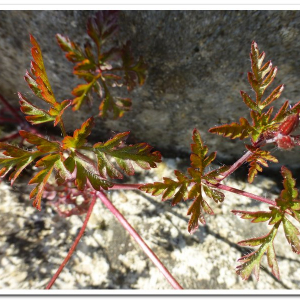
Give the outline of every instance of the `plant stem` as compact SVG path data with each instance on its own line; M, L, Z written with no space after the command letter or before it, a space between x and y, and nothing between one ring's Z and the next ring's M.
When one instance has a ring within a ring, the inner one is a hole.
M266 198L258 196L254 194L250 193L231 187L219 183L215 184L212 184L208 182L206 182L206 184L212 187L213 187L231 192L244 196L250 198L263 202L269 204L273 206L277 206L276 202Z
M97 198L95 195L92 200L88 210L82 227L74 242L69 251L66 257L63 262L60 266L57 271L48 284L45 289L50 289L63 269L71 257L81 238L84 233L85 230L90 217L94 206L96 202Z
M221 178L217 180L219 181L222 181L231 174L239 168L243 163L247 161L249 157L253 154L251 151L247 151L243 156L232 165L231 166L228 170L221 174L220 173ZM256 148L261 147L265 145L266 144L266 140L264 139L262 139L253 144Z
M222 178L218 179L218 181L222 181L223 180L239 168L253 153L251 151L247 151L243 156L232 165L231 166L228 170L221 174L220 175L220 176Z
M183 289L180 285L158 258L153 252L147 245L139 235L127 221L123 216L115 207L106 196L102 191L96 192L96 194L100 198L103 203L114 215L119 221L120 223L128 232L135 240L140 246L148 257L150 258L157 268L158 268L174 289Z
M0 99L11 113L16 117L17 120L18 118L19 123L24 125L24 124L28 125L24 121L20 116L14 107L12 107L6 99L0 94Z
M114 186L108 189L111 190L127 190L138 189L144 184L114 184Z

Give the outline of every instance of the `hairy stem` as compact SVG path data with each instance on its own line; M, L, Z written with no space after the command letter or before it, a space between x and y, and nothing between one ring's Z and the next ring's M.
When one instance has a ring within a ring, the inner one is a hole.
M94 206L96 202L97 198L95 195L92 200L88 210L82 227L74 242L69 251L66 257L63 262L60 266L57 271L48 284L45 289L50 289L54 283L65 266L68 262L76 248L82 236L83 235L92 212Z
M119 221L120 223L128 232L135 240L140 246L145 253L152 261L155 265L158 268L174 289L183 289L180 285L158 258L153 252L147 245L139 235L132 227L123 216L115 207L109 200L106 196L102 191L96 192L96 194L100 198L103 203L114 215Z
M219 175L222 177L217 181L222 181L227 177L233 173L235 171L241 166L243 165L243 163L247 161L249 157L253 154L251 151L247 151L243 156L232 165L231 166L227 171ZM262 139L252 145L258 148L263 146L266 144L266 140L264 139Z
M208 182L206 182L206 184L212 187L218 188L219 189L224 190L238 194L243 196L257 200L271 205L273 206L277 206L276 202L271 200L267 198L261 197L254 194L250 193L231 187L219 183L215 184L212 184Z

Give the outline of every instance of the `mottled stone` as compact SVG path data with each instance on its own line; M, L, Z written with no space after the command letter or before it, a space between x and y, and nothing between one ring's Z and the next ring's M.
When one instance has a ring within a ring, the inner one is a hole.
M207 199L216 215L205 215L207 226L202 226L191 236L187 230L188 219L187 210L191 200L172 207L169 201L161 202L161 197L154 197L138 191L109 191L108 196L112 202L141 236L178 281L185 289L196 290L203 294L207 290L214 290L218 293L224 290L247 292L253 290L257 291L299 289L299 256L293 253L281 227L274 243L282 280L276 280L272 274L265 258L263 258L259 282L252 275L248 281L243 281L235 272L237 259L252 250L236 245L242 240L267 234L272 228L264 223L253 224L248 220L243 220L231 213L233 209L254 211L268 209L268 205L226 191L225 202L217 204ZM26 186L26 178L22 178L15 183L13 190L6 181L0 183L1 200L0 205L0 289L43 289L64 259L83 223L84 216L73 216L66 219L59 217L51 207L43 202L41 213L33 208L28 198L30 188ZM145 290L172 290L172 287L100 200L96 204L84 235L78 245L74 254L54 285L52 289L122 289ZM239 180L227 179L226 184L230 186L273 199L277 196L280 191L276 183L260 175L258 183L254 186ZM161 164L160 168L149 171L137 172L137 176L131 178L131 183L142 182L161 181L163 176L170 176L175 168L188 168L187 164L180 160L170 159Z

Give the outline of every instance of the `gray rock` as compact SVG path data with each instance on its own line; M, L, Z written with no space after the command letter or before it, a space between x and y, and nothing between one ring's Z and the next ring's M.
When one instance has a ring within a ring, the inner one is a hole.
M273 88L282 83L286 85L285 91L276 105L277 109L288 98L294 103L298 101L300 72L299 41L300 12L296 11L120 11L120 27L118 40L112 43L122 43L126 40L131 40L135 56L143 55L149 66L146 84L131 93L133 100L133 109L118 121L98 120L92 137L96 140L104 141L115 132L131 131L131 140L147 142L163 152L164 156L183 154L189 154L192 131L195 127L199 129L206 143L224 159L230 160L238 158L244 150L244 141L231 140L209 134L208 129L213 126L236 121L242 116L249 118L249 111L242 101L239 91L243 90L251 94L251 90L247 80L247 73L250 69L249 53L252 40L257 42L260 49L266 52L266 59L271 59L279 69ZM31 57L30 52L29 33L34 34L42 49L47 71L56 96L62 100L71 98L70 91L81 81L72 76L72 64L65 59L63 53L56 44L55 34L60 33L68 36L75 41L82 43L88 38L85 32L85 25L88 17L95 13L92 11L0 11L0 92L15 105L18 105L17 90L30 95L29 89L23 79L24 71L29 68ZM66 124L69 132L79 127L82 121L89 117L91 110L86 107L79 112L66 114ZM297 151L283 152L277 150L276 155L282 164L289 164L299 166ZM98 103L95 99L93 112L97 112ZM127 92L122 91L126 97Z
M287 294L289 289L295 290L299 288L299 256L292 252L285 238L281 227L275 241L275 248L282 280L277 280L272 276L265 257L263 258L259 282L252 276L245 282L235 273L236 260L247 253L248 249L235 245L239 241L269 233L271 227L263 223L253 224L248 220L242 220L231 213L232 209L255 211L268 209L268 205L234 194L226 193L226 197L222 205L209 202L216 215L205 215L207 226L202 226L191 236L187 230L188 217L187 212L190 201L171 207L170 202L161 202L160 197L153 197L139 191L110 191L107 196L136 230L184 288L201 294L208 290L214 290L218 293L228 290L243 293L244 291L285 290ZM84 217L73 216L66 219L59 217L52 207L43 203L43 210L39 212L31 206L28 196L30 189L26 184L27 180L26 176L16 182L12 189L7 182L0 182L1 201L0 206L0 286L1 290L26 289L43 289L54 274L66 255L83 223ZM171 286L99 199L95 206L86 231L71 259L55 283L52 289L98 289L100 294L102 289L128 289L153 291L158 290L172 290ZM137 176L131 178L131 183L161 181L163 176L173 176L174 167L186 169L187 165L179 159L170 159L163 162L159 168L148 171L138 171ZM255 186L228 178L225 183L230 186L273 199L279 194L277 184L261 175Z

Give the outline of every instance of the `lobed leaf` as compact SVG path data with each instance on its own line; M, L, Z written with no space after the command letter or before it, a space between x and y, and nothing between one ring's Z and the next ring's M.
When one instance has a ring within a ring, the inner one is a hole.
M284 87L283 83L282 85L280 85L272 91L272 93L261 103L260 108L262 109L269 105L274 101L278 99L283 91Z
M272 162L278 162L278 161L275 157L271 155L269 151L265 151L255 147L246 144L246 148L254 154L247 159L247 160L250 164L250 166L248 176L248 183L252 183L254 179L258 172L262 172L262 166L268 167L267 159L268 160Z
M55 120L55 116L52 116L46 111L37 107L31 103L20 93L18 93L18 94L20 100L19 102L21 107L20 108L23 113L29 115L25 117L27 121L31 123L32 124L39 124L48 122L53 121Z
M258 281L259 277L260 265L263 254L267 252L268 263L272 270L272 272L279 280L279 272L274 249L273 243L280 223L277 223L268 234L262 237L246 240L237 243L242 246L256 246L261 245L258 250L244 256L238 260L241 264L236 267L236 273L242 277L242 279L247 280L251 274L253 272Z
M68 38L60 34L56 34L56 37L58 44L63 51L66 52L66 57L69 61L74 62L80 62L84 60L85 58L79 46Z
M53 142L43 138L42 137L32 133L22 130L20 130L19 133L27 142L33 145L36 145L38 150L43 153L56 152L58 152L60 149L60 144L57 142Z
M177 204L181 201L184 200L184 201L188 199L188 192L187 188L188 188L190 182L188 178L183 175L183 174L176 170L175 173L178 180L179 181L175 181L171 179L167 178L163 178L164 182L163 183L159 182L152 183L143 185L139 189L148 193L150 193L155 196L162 194L162 201L165 201L172 198L174 196L172 203L172 207L173 206Z
M298 191L295 187L296 183L295 179L292 176L292 174L290 170L283 166L282 165L281 172L281 173L284 179L283 182L284 189L282 191L280 195L281 199L284 199L285 201L290 203L291 202L298 197Z
M240 118L240 124L234 122L232 123L214 127L209 129L209 132L218 134L219 135L223 135L224 137L228 137L232 139L238 138L242 140L248 137L253 131L253 129L245 118Z
M130 110L131 108L132 103L130 98L127 98L113 97L110 93L105 84L104 86L105 96L101 103L99 107L99 111L100 111L99 115L104 118L109 116L109 112L111 111L114 119L121 118L124 114L125 112Z
M72 94L76 97L72 100L73 111L79 110L80 108L92 91L93 87L94 88L98 78L100 77L98 76L93 76L91 81L85 84L83 84L79 85L72 90Z
M222 192L218 191L215 189L213 189L205 185L203 185L203 189L205 193L209 198L213 199L216 203L220 202L220 203L224 201L225 196Z
M300 254L300 242L299 237L300 233L298 229L285 217L283 219L283 226L285 235L288 242L291 245L292 251L298 254Z
M23 170L37 158L43 154L39 151L28 151L15 146L0 142L0 150L4 150L3 154L9 158L0 158L0 176L4 176L11 170L15 169L10 175L9 179L12 185L17 178Z
M114 34L118 27L117 23L118 13L117 11L98 11L94 17L89 18L87 25L87 32L88 34L95 43L97 47L98 51L98 53L100 53L100 49L103 44L107 39L109 37Z
M248 94L242 91L240 91L242 97L244 102L249 108L253 110L258 111L260 112L260 108L259 107L256 103L257 102L254 102Z
M56 154L50 154L37 161L36 166L39 167L43 167L43 169L36 174L29 182L29 184L37 184L30 194L30 199L34 199L33 204L34 208L35 207L39 210L41 210L41 201L44 189L55 166L55 163L61 158L59 154L55 153Z
M243 219L247 219L252 220L251 222L253 223L264 222L268 221L272 216L272 213L263 211L251 212L245 211L233 210L232 212Z
M142 57L139 58L138 62L135 63L134 60L130 47L130 42L127 42L124 46L122 50L122 59L123 65L122 67L124 71L124 83L127 87L128 91L130 91L134 89L134 88L137 84L142 85L143 85L145 81L146 75L147 66Z
M133 162L139 166L144 169L155 168L157 163L161 162L161 154L156 151L151 153L152 147L145 143L141 143L133 145L125 145L124 141L128 138L129 132L124 132L116 135L105 143L96 143L93 147L94 152L97 158L98 164L98 169L100 174L104 177L108 176L112 178L122 178L123 176L121 172L110 162L110 159L113 158L120 169L128 175L133 175L134 173Z
M90 164L79 158L75 156L76 168L76 179L75 183L79 190L84 190L88 180L94 189L98 191L102 189L102 188L106 190L114 184L102 178L101 177L95 168Z
M80 129L76 129L74 132L73 137L69 136L67 136L63 139L62 143L63 145L63 149L79 149L87 142L86 138L90 135L93 125L94 127L94 122L93 117L91 117L82 124Z

